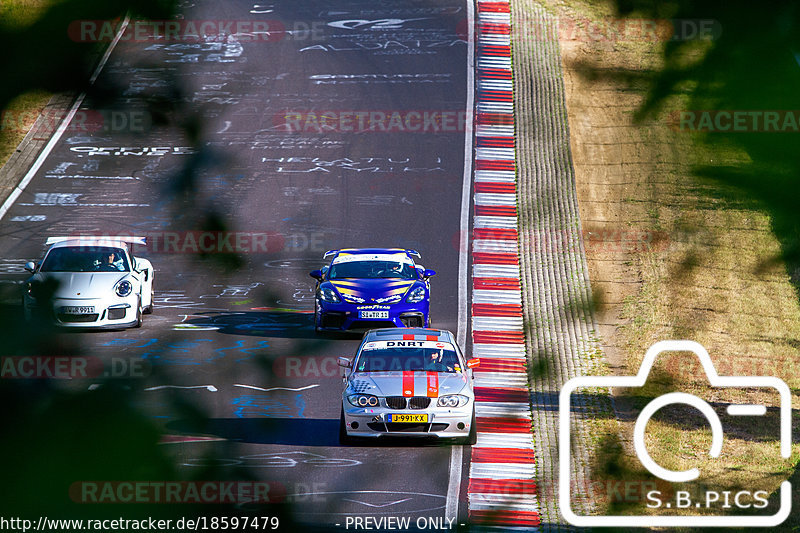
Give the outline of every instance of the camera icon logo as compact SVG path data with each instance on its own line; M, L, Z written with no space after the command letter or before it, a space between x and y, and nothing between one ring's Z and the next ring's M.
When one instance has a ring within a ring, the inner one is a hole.
M788 385L777 377L759 376L718 376L707 350L697 342L684 340L670 340L655 343L646 353L636 376L584 376L571 379L562 388L559 399L559 504L562 515L571 524L583 527L769 527L779 525L789 516L791 509L791 483L783 480L780 487L780 507L775 514L765 516L749 515L731 516L688 515L666 516L644 515L590 516L576 514L572 509L570 476L571 468L571 396L576 389L588 387L642 388L658 355L664 352L692 352L697 356L712 387L729 388L773 388L780 396L779 418L780 454L785 459L791 456L791 394ZM711 426L712 438L709 455L715 459L721 455L724 436L722 423L711 405L699 397L686 393L672 392L653 399L641 412L634 425L633 441L636 454L643 467L659 479L674 483L685 483L697 479L701 474L697 468L681 471L668 470L655 462L647 451L644 440L647 423L658 410L668 405L681 404L692 406L704 416ZM764 416L767 411L764 405L731 405L726 408L728 416Z

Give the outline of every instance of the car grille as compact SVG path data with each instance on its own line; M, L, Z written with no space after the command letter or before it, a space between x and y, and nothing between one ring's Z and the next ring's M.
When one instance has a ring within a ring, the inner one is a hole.
M126 308L108 308L108 320L117 320L125 318L126 312Z
M423 320L423 315L420 313L404 313L400 315L401 322L407 327L424 327Z
M57 316L58 320L65 323L75 323L92 322L96 322L99 317L99 313L75 315L71 314L62 314L60 312Z
M321 322L320 326L324 328L341 328L345 321L346 317L343 313L327 313L321 316Z
M408 406L411 409L425 409L431 404L431 399L427 397L413 397L409 399Z
M428 432L430 424L424 423L386 423L386 430L390 432Z
M392 396L390 397L386 397L386 402L388 407L392 409L406 409L406 399L400 395L400 397L396 396Z
M386 397L386 403L389 408L398 410L405 409L426 409L431 404L431 398L425 397L415 397L407 398L399 396Z

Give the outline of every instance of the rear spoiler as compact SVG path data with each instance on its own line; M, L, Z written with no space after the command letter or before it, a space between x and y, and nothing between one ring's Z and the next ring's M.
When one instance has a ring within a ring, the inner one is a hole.
M50 245L66 241L76 240L85 243L99 244L113 242L123 242L128 244L146 246L146 237L140 236L136 236L88 235L75 235L71 236L65 236L49 237L44 244Z
M404 249L399 249L398 247L397 252L404 252L409 255L414 256L421 259L421 255L416 250ZM323 254L323 259L327 259L327 258L336 254L342 250L328 250Z

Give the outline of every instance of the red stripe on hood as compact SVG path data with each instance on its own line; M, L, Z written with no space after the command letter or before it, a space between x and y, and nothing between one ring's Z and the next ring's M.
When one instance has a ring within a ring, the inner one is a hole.
M404 397L413 397L415 388L414 383L414 371L402 371L402 392Z
M427 372L427 396L430 398L437 398L439 393L438 372Z

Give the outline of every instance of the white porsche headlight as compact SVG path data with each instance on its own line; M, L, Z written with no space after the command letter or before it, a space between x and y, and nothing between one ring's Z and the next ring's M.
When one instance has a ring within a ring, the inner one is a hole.
M123 279L116 284L115 288L115 292L118 296L123 297L130 295L133 290L133 286L131 282L126 279Z

